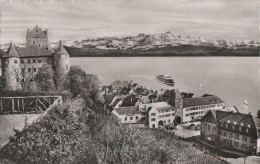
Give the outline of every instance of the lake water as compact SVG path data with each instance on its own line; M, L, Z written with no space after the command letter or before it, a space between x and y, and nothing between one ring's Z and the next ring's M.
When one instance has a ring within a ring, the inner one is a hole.
M198 95L205 93L213 94L218 96L226 102L226 106L231 106L236 105L242 112L246 112L245 107L243 104L247 98L248 106L248 111L255 114L260 107L260 83L259 78L260 72L259 57L82 57L80 58L70 58L71 65L77 65L84 69L88 73L92 73L98 75L103 84L109 84L116 80L131 80L145 86L150 89L172 88L160 83L155 80L155 76L161 74L167 74L174 77L175 84L174 88L177 88L182 91L192 92ZM199 85L202 84L202 89Z

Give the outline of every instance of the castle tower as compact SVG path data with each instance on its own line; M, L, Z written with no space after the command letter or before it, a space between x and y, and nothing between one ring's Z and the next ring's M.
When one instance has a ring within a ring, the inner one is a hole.
M7 90L17 90L21 89L21 67L20 56L11 41L10 44L10 45L7 51L2 57L2 68L3 84L3 88Z
M42 30L37 24L32 30L28 29L27 28L26 41L26 45L27 47L36 46L40 48L44 48L48 49L49 48L48 43L48 29L44 30Z
M53 64L55 73L56 85L59 90L62 84L62 78L63 78L65 74L67 74L70 68L69 61L69 55L68 53L62 45L60 41L57 49L53 56Z

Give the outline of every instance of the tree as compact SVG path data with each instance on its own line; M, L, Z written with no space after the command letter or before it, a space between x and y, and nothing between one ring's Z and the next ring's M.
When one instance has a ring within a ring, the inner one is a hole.
M54 77L54 72L50 65L48 64L43 64L41 70L40 68L38 72L34 78L34 80L36 84L37 89L41 91L51 91L55 90Z
M87 105L93 109L93 105L96 106L94 105L100 104L99 97L100 90L99 89L99 84L101 83L97 75L89 74L88 74L78 66L72 66L70 69L70 70L67 75L63 78L63 89L68 90L72 93L72 98L80 97L85 99ZM98 108L97 106L96 109Z

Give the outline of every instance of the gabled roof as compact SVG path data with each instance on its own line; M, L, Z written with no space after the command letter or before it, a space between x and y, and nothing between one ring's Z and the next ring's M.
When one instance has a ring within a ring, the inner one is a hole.
M206 97L190 98L184 98L183 101L183 108L187 107L200 106L207 105L216 104L223 103L225 102L218 97L216 96L208 96Z
M111 106L114 108L121 100L122 99L116 99Z
M6 53L2 56L3 58L16 57L20 57L20 56L16 49L12 43L11 41L10 44L10 45Z
M127 96L124 100L123 98L123 103L121 105L122 107L131 106L135 106L136 104L136 103L141 99L136 97L130 96L128 98Z
M216 118L216 111L212 110L210 110L203 116L201 121L209 122L213 123L214 121L216 123L217 118L216 120L217 116Z
M104 97L106 103L109 104L111 103L116 96L114 95L109 95L105 94Z
M192 98L194 95L194 93L191 93L181 92L181 96L184 98Z
M130 115L137 114L141 114L140 111L139 111L137 106L131 106L127 107L123 107L115 108L114 111L118 113L120 115Z

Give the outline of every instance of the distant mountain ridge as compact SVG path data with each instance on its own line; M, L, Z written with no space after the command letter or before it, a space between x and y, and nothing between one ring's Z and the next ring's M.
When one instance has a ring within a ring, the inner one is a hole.
M259 42L242 40L244 41L234 40L212 40L194 36L175 35L169 31L164 33L151 35L145 34L142 33L136 36L118 37L101 37L93 39L84 39L79 41L69 40L62 40L62 44L65 46L71 57L81 57L88 56L99 57L103 56L107 57L114 56L259 56ZM4 51L8 49L9 43L6 43L1 45L1 46ZM59 44L56 42L49 42L51 48L54 48ZM26 45L23 43L13 43L17 46L22 47Z
M79 41L63 40L63 44L69 47L80 48L94 48L108 50L112 50L119 49L123 50L130 49L144 49L161 48L167 46L180 46L185 45L200 46L213 47L222 48L235 49L241 47L249 48L252 47L259 47L259 42L252 41L248 41L242 40L244 41L234 40L211 40L193 36L175 35L171 32L167 31L169 32L158 34L152 35L144 34L142 33L136 36L118 37L105 37L93 39L87 39Z

